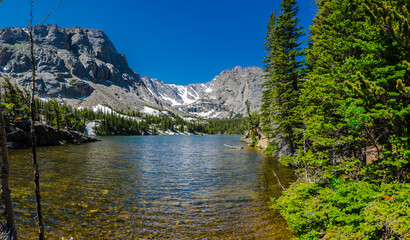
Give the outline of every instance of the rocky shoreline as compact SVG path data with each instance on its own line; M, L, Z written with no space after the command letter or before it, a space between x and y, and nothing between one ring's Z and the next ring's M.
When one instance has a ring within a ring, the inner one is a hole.
M256 126L251 130L246 131L244 135L241 139L240 141L246 143L249 147L253 147L257 149L259 149L263 151L267 149L269 142L269 140L267 136L263 133L262 134L262 129L261 124L257 124L257 126Z
M57 130L57 128L42 124L37 124L35 128L37 139L37 146L55 146L64 144L68 143L73 144L78 144L98 141L97 139L89 137L79 132L75 131L61 130ZM7 148L20 149L27 148L31 147L31 143L30 126L31 122L28 120L22 120L18 121L15 121L7 124L6 128L7 142Z
M263 134L256 134L254 137L254 139L252 139L252 131L246 131L244 135L241 139L240 141L246 143L249 147L253 147L257 149L259 149L263 151L267 148L269 141L269 139Z

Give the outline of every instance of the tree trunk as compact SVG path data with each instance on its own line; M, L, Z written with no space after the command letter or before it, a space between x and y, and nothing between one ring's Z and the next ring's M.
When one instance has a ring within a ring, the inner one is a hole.
M60 3L53 11L51 11L45 19L37 25L33 26L33 8L34 0L30 0L30 29L29 33L30 41L30 50L32 70L32 79L31 98L30 105L31 125L31 129L32 155L32 160L34 171L34 178L35 188L36 202L37 216L39 236L39 240L44 240L44 229L42 217L41 206L41 201L39 179L39 170L37 161L36 150L36 145L35 122L35 104L34 100L35 92L35 69L34 48L34 44L33 39L34 29L42 24L47 21L51 14L58 9L61 5L62 1Z
M2 197L4 201L5 208L6 222L6 230L9 231L9 237L14 240L18 240L18 236L15 221L14 211L12 202L11 193L9 186L10 162L9 160L6 139L5 122L2 109L0 105L0 147L2 155L1 176ZM0 100L1 98L1 92L0 94Z
M32 155L32 160L34 172L35 193L36 199L37 220L39 236L39 240L44 240L44 228L42 218L41 205L41 201L39 179L39 170L37 161L36 150L36 145L35 122L35 104L34 100L35 88L35 68L34 51L34 47L33 36L34 28L32 25L32 20L33 16L32 14L33 0L31 2L31 10L30 14L31 16L29 37L30 35L30 49L32 69L32 79L31 98L30 105L31 125L31 129Z

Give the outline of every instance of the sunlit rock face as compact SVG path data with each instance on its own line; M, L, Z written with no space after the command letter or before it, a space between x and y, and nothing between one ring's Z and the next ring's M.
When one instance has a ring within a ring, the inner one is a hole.
M169 111L182 115L188 115L207 118L220 118L246 114L245 100L249 100L252 111L259 109L264 78L263 70L258 67L238 67L224 71L209 82L192 84L185 86L169 84L159 80L140 76L130 68L124 55L119 53L109 39L101 30L81 28L65 28L54 25L47 25L36 28L33 35L36 72L36 95L43 98L63 97L73 106L90 108L100 105L124 111L143 110L146 105ZM29 29L20 27L0 28L0 75L6 75L23 88L29 88L32 75L31 68Z
M184 112L206 118L215 117L231 117L237 114L246 115L246 107L245 103L248 99L250 103L250 110L255 111L260 109L261 99L263 89L262 85L265 80L262 68L258 67L249 67L243 68L238 66L233 69L223 71L217 76L209 82L200 84L190 84L186 86L171 84L166 84L165 82L147 77L141 77L150 92L168 104L177 108Z
M212 91L211 82L203 83L190 84L186 86L173 84L168 84L160 80L143 76L142 79L144 83L153 95L159 98L168 104L172 106L187 105L193 103L208 93Z
M37 71L37 86L36 91L40 96L53 97L58 95L69 98L75 98L90 95L94 89L87 82L102 84L114 84L126 88L133 88L138 95L148 95L145 87L140 88L143 84L138 74L131 70L124 55L117 52L113 44L101 30L80 28L64 28L53 25L36 27L33 37L35 48L34 52ZM8 73L12 78L16 79L21 86L27 85L31 78L31 71L29 33L29 28L13 27L0 29L0 43L2 48L0 52L0 65L3 71Z

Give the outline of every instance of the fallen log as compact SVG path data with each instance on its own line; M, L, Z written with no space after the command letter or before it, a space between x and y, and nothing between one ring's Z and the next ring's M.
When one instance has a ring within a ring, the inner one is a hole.
M233 146L225 144L222 144L225 146L232 149L243 149L243 147L241 146Z

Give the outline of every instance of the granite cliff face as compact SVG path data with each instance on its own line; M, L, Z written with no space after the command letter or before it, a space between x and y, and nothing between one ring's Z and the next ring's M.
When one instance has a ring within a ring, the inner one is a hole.
M145 75L142 79L145 85L153 95L162 100L169 105L174 106L187 105L193 103L208 93L212 91L211 84L210 82L202 84L201 83L191 84L185 86L172 84L168 84L164 82L157 79L153 79L146 76Z
M263 79L263 71L260 67L236 68L224 71L210 82L193 84L186 86L171 84L147 77L141 77L130 68L124 55L117 52L113 44L101 30L80 28L64 28L53 25L47 25L36 28L34 34L36 73L36 94L40 97L63 97L70 104L76 107L84 107L91 108L98 105L103 105L122 110L142 110L147 105L172 111L179 114L188 114L204 117L229 117L238 114L245 115L245 102L247 98L251 103L251 110L257 110L260 106ZM6 74L22 87L28 87L31 80L31 65L29 53L30 49L28 28L13 27L0 29L0 74Z
M190 84L186 86L167 84L159 80L146 77L142 77L145 84L154 95L170 105L175 107L184 112L203 117L231 117L236 114L246 115L246 108L245 101L249 99L251 111L259 110L262 92L262 85L265 80L262 68L258 67L251 67L243 68L238 66L233 69L224 71L209 82L201 84Z
M196 104L192 105L194 107L200 106L203 113L205 108L210 116L227 117L236 114L246 115L246 107L245 103L248 99L250 103L250 110L255 111L260 109L262 90L263 90L262 85L265 80L263 69L259 67L249 67L243 68L238 66L233 69L224 71L211 81L212 89L211 93L201 98Z
M109 99L110 104L123 109L122 103L115 103L115 99L123 94L126 99L129 92L135 100L131 102L142 106L144 101L153 101L154 99L145 87L139 75L130 69L124 55L117 52L113 44L101 30L78 28L63 28L53 25L36 27L34 34L35 53L35 60L37 68L36 85L36 94L41 97L55 97L59 96L71 99L85 99L84 105L89 107L102 100ZM29 39L28 28L15 27L11 28L0 29L0 65L5 73L18 82L23 87L28 85L31 78L31 66L29 52ZM111 92L107 89L112 85L119 87ZM100 95L107 95L106 98Z

